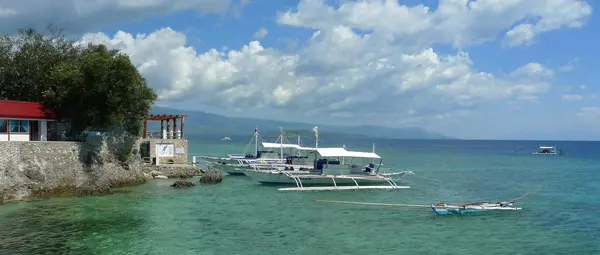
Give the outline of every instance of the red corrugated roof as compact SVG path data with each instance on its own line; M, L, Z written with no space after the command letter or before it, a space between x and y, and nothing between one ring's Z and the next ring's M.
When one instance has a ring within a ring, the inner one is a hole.
M11 100L0 100L0 118L12 118L35 119L56 119L55 115L49 110L43 107L42 103L36 102L15 101Z

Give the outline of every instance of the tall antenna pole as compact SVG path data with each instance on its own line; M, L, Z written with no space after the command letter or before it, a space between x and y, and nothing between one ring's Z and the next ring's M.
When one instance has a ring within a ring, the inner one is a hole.
M280 128L280 140L279 138L280 142L280 159L283 159L283 131L281 127Z
M375 143L373 143L372 146L372 151L374 155L375 153ZM372 158L372 164L374 164L374 162L375 158Z
M258 137L259 135L258 130L258 126L256 126L255 129L255 158L258 158Z
M345 165L345 157L342 157L342 165ZM342 146L343 149L346 149L346 147L344 143Z
M315 148L318 148L319 137L318 134L318 126L315 126L313 129L313 130L315 133Z

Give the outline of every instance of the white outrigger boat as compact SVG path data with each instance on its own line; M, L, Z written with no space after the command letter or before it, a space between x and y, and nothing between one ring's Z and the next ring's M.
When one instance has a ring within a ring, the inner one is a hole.
M374 203L364 202L339 201L331 200L314 200L317 202L343 204L365 205L378 206L410 207L417 208L430 208L438 215L462 215L493 211L520 211L523 209L516 206L516 201L520 199L528 196L539 190L542 187L538 186L537 188L514 199L508 201L494 202L480 202L461 204L452 204L440 203L429 205L407 204Z
M556 145L552 145L554 146L540 146L538 151L534 152L533 153L533 154L538 155L553 155L562 154L562 150L558 151L557 152Z
M300 151L308 151L300 145L300 137L298 137L298 144L292 144L286 139L282 129L280 135L275 143L263 142L258 133L258 128L256 128L255 133L248 145L254 142L254 147L255 154L242 154L244 155L228 154L227 158L210 157L206 156L200 156L201 159L205 161L210 165L230 175L244 175L243 168L262 169L275 169L284 170L287 168L312 168L312 161L308 160L308 156L302 156ZM291 150L288 154L283 150ZM259 143L262 148L262 150L259 150ZM278 153L273 149L279 149Z
M300 169L280 170L258 169L256 168L243 170L246 175L262 184L273 185L294 185L297 187L281 188L277 190L285 191L328 190L371 189L398 189L411 188L408 186L399 186L396 180L414 172L408 171L380 174L380 172L383 161L380 156L373 152L367 152L349 151L344 148L305 148L315 154L314 165L313 169ZM367 165L355 163L356 159L370 159L374 161ZM380 159L379 165L375 167L374 159ZM327 186L313 186L315 185L329 185Z

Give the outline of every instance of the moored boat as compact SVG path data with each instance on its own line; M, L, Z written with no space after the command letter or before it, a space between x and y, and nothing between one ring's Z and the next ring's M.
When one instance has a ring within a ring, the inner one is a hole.
M461 215L492 211L519 211L523 209L516 206L516 201L520 199L528 196L542 188L538 186L537 188L514 199L508 201L498 202L479 202L463 204L453 204L439 203L431 205L406 204L377 203L344 201L326 200L315 200L315 202L346 204L363 205L395 207L431 208L437 215Z
M311 149L300 146L300 139L298 136L298 144L292 144L285 138L283 130L280 130L280 134L277 140L273 143L263 141L259 135L257 127L255 133L248 145L254 142L254 154L228 154L226 158L211 157L205 156L198 157L205 161L210 165L230 175L244 175L243 169L248 169L253 168L283 170L287 168L312 168L312 163L307 156L301 154Z
M498 210L507 211L505 210L512 211L521 210L523 209L515 206L515 201L511 202L481 202L466 204L461 204L451 205L443 203L436 204L431 206L432 210L438 215L459 214L465 214L482 212L487 211Z
M373 152L367 152L349 151L344 148L316 148L311 153L315 156L313 168L293 171L244 169L244 173L261 184L274 185L294 185L297 187L281 188L278 190L325 190L348 189L388 189L411 188L407 186L400 186L395 182L400 178L413 172L407 171L385 174L379 174L383 160L380 156ZM373 162L365 165L355 162L362 159L366 159L370 160L377 159L381 160L377 167ZM329 185L324 187L310 187L313 185Z
M557 151L556 145L552 145L554 146L539 146L539 147L538 151L534 152L533 153L533 154L540 155L551 155L562 154L562 152L561 150Z

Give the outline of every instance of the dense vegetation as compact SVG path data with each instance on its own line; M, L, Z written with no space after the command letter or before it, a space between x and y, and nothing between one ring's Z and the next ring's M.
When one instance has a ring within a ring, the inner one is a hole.
M15 35L5 35L0 38L0 99L42 102L61 119L70 122L71 126L70 136L76 136L87 130L111 131L122 130L132 135L141 135L142 120L150 110L157 96L151 88L147 87L146 81L131 62L128 56L116 50L109 49L103 45L82 44L66 38L61 30L50 27L46 35L30 28L21 30Z

